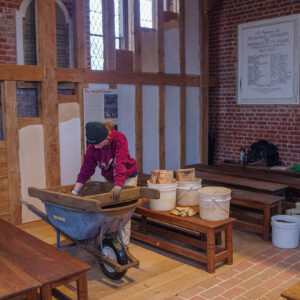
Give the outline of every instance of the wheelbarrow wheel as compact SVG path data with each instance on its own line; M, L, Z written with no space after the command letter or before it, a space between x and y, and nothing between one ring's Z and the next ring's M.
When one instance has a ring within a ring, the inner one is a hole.
M102 254L107 256L111 259L117 261L120 265L124 265L128 263L128 259L124 248L121 243L114 238L105 238L103 241L103 249ZM114 280L118 280L124 276L127 270L120 272L115 271L115 269L110 266L101 261L99 261L101 268L106 276Z

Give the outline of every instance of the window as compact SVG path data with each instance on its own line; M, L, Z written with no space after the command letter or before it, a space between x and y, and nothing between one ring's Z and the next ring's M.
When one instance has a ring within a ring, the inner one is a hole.
M104 52L103 29L103 15L102 0L90 0L90 46L91 68L93 70L103 70L104 66ZM122 8L121 4L122 0L114 0L114 12L115 34L115 48L120 50L121 44L121 39L123 34L122 21Z
M153 11L152 0L140 0L140 26L146 28L153 28Z
M103 48L103 33L102 10L102 0L90 0L90 45L91 67L92 70L103 70L104 61Z
M123 27L121 26L122 22L122 14L120 13L122 10L121 4L121 0L114 0L114 9L115 27L115 47L116 49L120 49L121 47L121 39L123 35Z

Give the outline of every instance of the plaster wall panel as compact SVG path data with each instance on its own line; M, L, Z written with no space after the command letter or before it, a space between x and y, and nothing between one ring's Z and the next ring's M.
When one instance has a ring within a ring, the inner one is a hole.
M179 24L178 20L171 20L173 21L165 22L164 25L164 48L165 56L164 54L165 68L165 73L179 74L180 72L180 62L179 41Z
M62 185L74 184L81 166L81 137L80 118L79 103L64 103L59 105L59 129L60 151L60 155L61 163L60 161L61 181Z
M135 158L135 85L118 85L118 111L119 115L118 126L118 130L125 134L127 138L130 155Z
M42 125L31 125L23 128L19 130L19 156L20 168L21 190L21 196L24 200L38 208L42 211L45 212L44 206L40 200L36 198L33 198L28 195L28 187L45 188L46 186L45 164L44 149L44 133ZM22 222L27 222L39 219L36 215L31 212L28 208L22 205Z
M199 120L200 116L199 111L199 88L195 87L187 87L186 90L186 164L192 164L200 162L199 151Z
M186 0L185 3L185 48L186 70L186 74L191 74L200 75L200 61L199 54L200 56L199 34L199 1L191 0Z
M158 86L143 86L143 123L143 173L149 174L152 169L159 169L159 138L158 134L159 130L158 125L159 94L159 90Z
M175 170L180 168L180 91L179 87L175 86L166 86L165 91L165 141L166 169Z
M157 36L157 31L151 30L149 31L141 30L141 52L142 68L142 72L150 72L154 73L158 72L158 57Z

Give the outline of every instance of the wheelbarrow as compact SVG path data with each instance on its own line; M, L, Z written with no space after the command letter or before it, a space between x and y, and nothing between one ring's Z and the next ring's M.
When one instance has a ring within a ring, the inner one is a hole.
M34 213L52 226L57 231L57 248L62 249L68 247L74 247L72 254L73 256L78 246L83 248L97 258L105 275L112 279L117 280L123 277L129 268L138 266L139 262L126 247L122 241L121 230L131 218L137 204L142 197L159 199L160 195L159 190L142 187L137 187L123 186L118 203L113 203L110 195L110 191L113 185L108 183L93 181L87 181L77 197L71 193L73 185L42 189L29 187L28 194L33 197L38 198L45 204L46 214L34 206L23 200L20 201L29 208ZM73 242L66 246L60 246L60 234L62 233ZM89 242L94 241L94 246Z

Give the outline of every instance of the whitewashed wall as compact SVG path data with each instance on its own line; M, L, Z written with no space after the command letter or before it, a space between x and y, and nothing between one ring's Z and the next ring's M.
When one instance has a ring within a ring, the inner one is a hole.
M154 72L152 73L158 72L158 57L157 36L157 31L147 31L141 30L141 58L142 62L141 69L142 67L142 72Z
M159 145L158 124L159 94L159 90L158 86L150 86L148 85L143 87L142 91L143 95L143 173L149 174L152 169L159 169Z
M187 74L191 74L200 75L200 61L199 56L200 52L199 37L199 1L191 0L185 0L185 49L186 71Z
M165 161L166 165L166 169L171 170L175 170L180 168L180 88L176 86L166 86L165 91L165 154L166 156Z
M79 104L74 102L75 103L67 103L59 104L59 130L60 152L60 157L61 185L75 184L77 176L81 166L81 132L80 115Z
M165 72L168 73L176 74L180 73L180 62L179 41L179 24L178 20L172 20L172 21L164 23L164 49L165 53L164 57L165 63Z
M44 149L44 133L42 125L31 125L23 128L19 130L19 154L20 170L21 192L21 196L24 200L33 205L42 211L45 212L44 206L40 200L36 198L30 197L28 194L28 187L45 188L46 186L45 164ZM23 223L39 219L36 215L31 212L28 208L22 205L22 221Z
M199 153L199 97L199 88L195 87L187 87L186 90L186 164L192 164L200 162Z
M118 85L118 109L119 113L118 130L125 134L127 138L130 155L135 158L135 85Z

